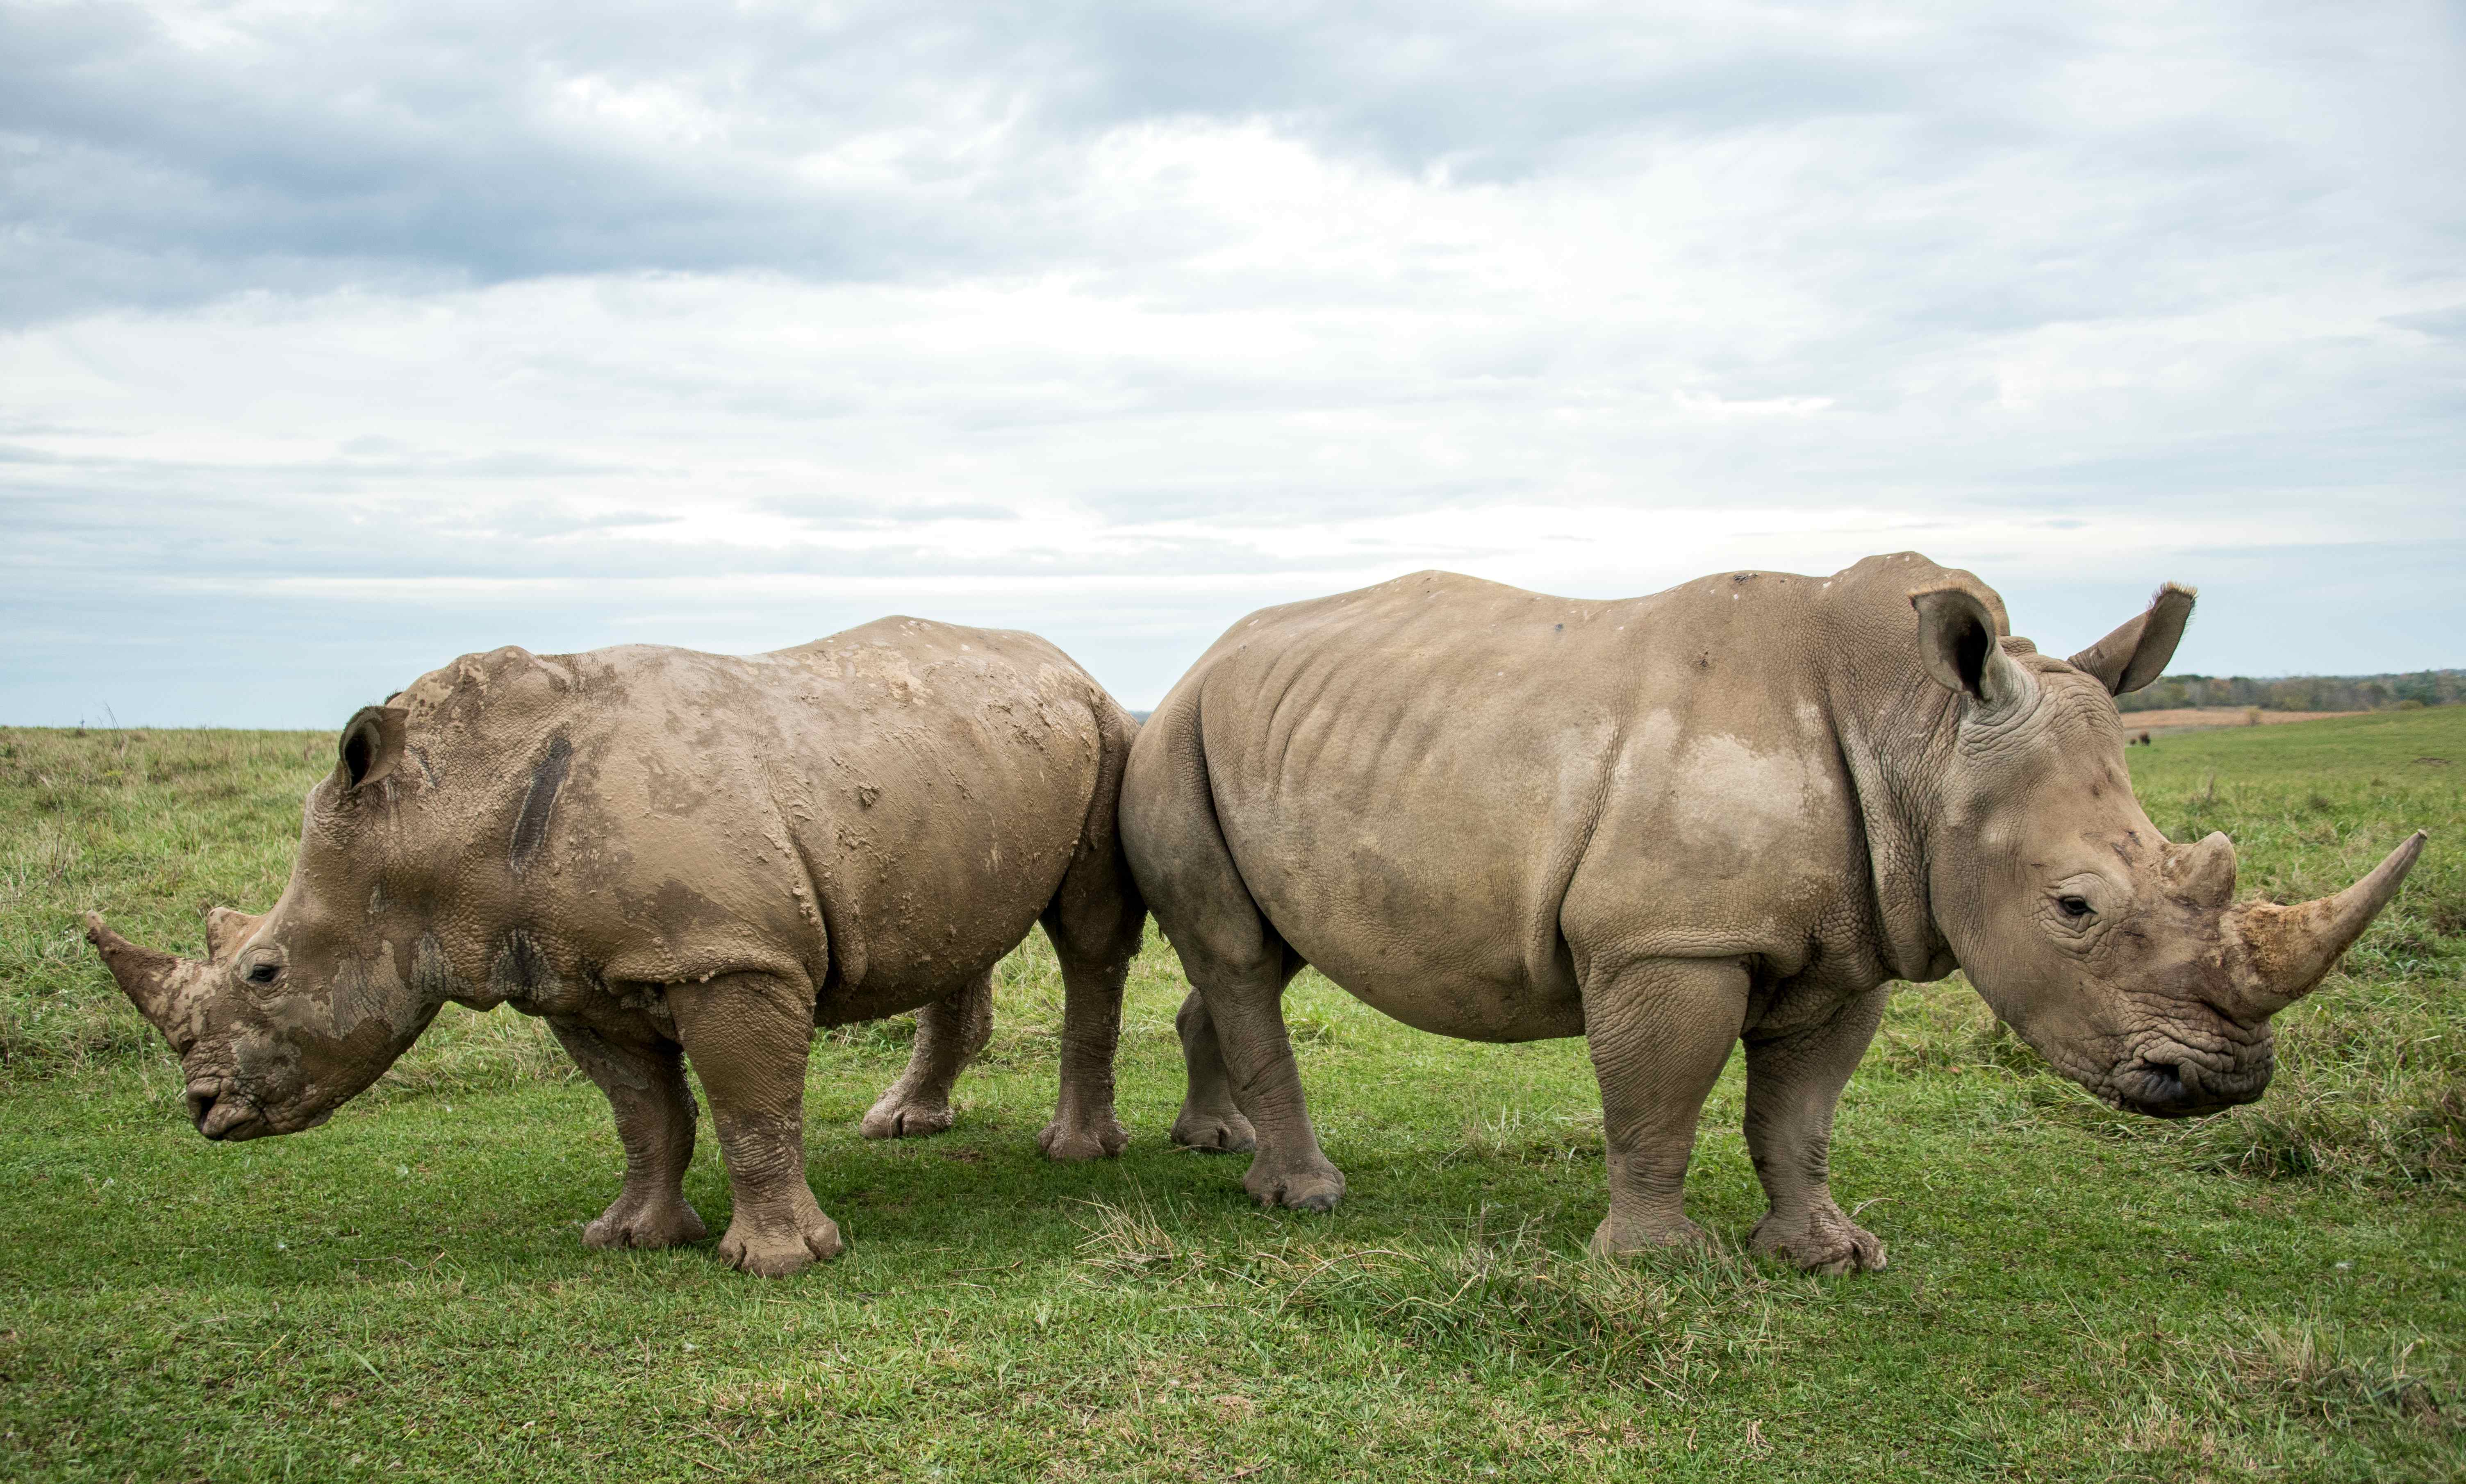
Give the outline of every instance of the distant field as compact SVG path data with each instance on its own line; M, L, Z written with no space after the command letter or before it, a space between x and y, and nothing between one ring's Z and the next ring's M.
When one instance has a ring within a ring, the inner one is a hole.
M1048 1167L1031 1144L1051 1098L1060 986L1040 939L1003 965L995 1046L962 1083L960 1127L930 1141L865 1143L855 1121L906 1057L905 1021L820 1040L809 1087L810 1177L853 1245L841 1262L779 1284L727 1273L709 1251L594 1254L576 1234L616 1190L619 1154L604 1104L529 1021L452 1011L385 1081L318 1132L224 1148L197 1138L177 1109L178 1069L78 940L76 912L100 906L131 936L196 953L201 903L269 904L286 875L302 795L332 756L327 734L0 731L0 1478L58 1479L1637 1478L2308 1480L2466 1478L2466 707L2166 735L2130 757L2150 814L2177 840L2223 828L2238 843L2246 894L2315 895L2345 884L2418 825L2433 838L2404 895L2315 998L2281 1018L2280 1078L2260 1104L2188 1125L2128 1119L2048 1074L1960 982L1905 988L1842 1107L1836 1189L1892 1247L1885 1273L1814 1280L1737 1256L1598 1264L1580 1255L1604 1201L1598 1103L1580 1043L1479 1047L1407 1031L1307 975L1289 1004L1314 1113L1352 1194L1330 1218L1252 1211L1233 1159L1175 1152L1164 1138L1181 1086L1170 1018L1183 987L1170 952L1153 943L1135 967L1122 1068L1131 1154L1099 1169ZM1736 1066L1709 1108L1690 1197L1707 1225L1738 1242L1762 1205L1743 1154ZM708 1125L687 1191L716 1233L729 1198Z
M2236 726L2270 726L2319 721L2365 714L2362 712L2319 712L2275 711L2254 708L2183 708L2127 713L2123 719L2127 732Z

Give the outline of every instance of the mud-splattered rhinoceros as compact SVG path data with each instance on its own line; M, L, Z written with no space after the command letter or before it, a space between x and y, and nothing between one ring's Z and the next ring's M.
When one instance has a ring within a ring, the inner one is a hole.
M1996 1012L2064 1072L2118 1107L2171 1117L2258 1097L2273 1065L2268 1017L2313 987L2394 892L2423 844L2418 833L2347 891L2301 906L2234 905L2235 855L2224 836L2170 844L2134 799L2113 697L2158 676L2193 606L2180 587L2069 663L2010 637L2001 598L1971 575L1907 554L1872 558L1829 578L1740 572L1627 601L1570 601L1437 572L1253 615L1225 633L1166 697L1134 745L1121 805L1125 849L1196 990L1179 1019L1191 1079L1177 1141L1257 1151L1244 1183L1261 1202L1325 1210L1345 1189L1313 1135L1281 1014L1281 991L1304 963L1407 1024L1457 1037L1502 1042L1585 1035L1603 1095L1611 1206L1594 1240L1605 1251L1700 1238L1680 1201L1700 1107L1736 1043L1746 1042L1746 1137L1771 1205L1751 1245L1826 1271L1882 1267L1884 1247L1842 1213L1827 1188L1834 1104L1882 1016L1888 981L1966 974Z
M689 1058L709 1097L734 1200L721 1256L754 1273L788 1274L842 1247L804 1178L801 1100L812 1028L920 1010L913 1062L864 1121L874 1136L947 1127L951 1080L986 1039L992 965L1041 919L1060 958L1066 992L1059 1112L1039 1140L1056 1159L1117 1154L1127 1141L1112 1110L1112 1067L1124 978L1146 918L1119 852L1113 809L1134 726L1101 686L1037 637L890 618L795 649L738 659L646 645L547 657L511 647L457 661L347 724L334 771L308 794L300 849L286 891L262 917L219 910L209 917L210 961L184 960L128 944L90 915L87 930L120 984L183 1058L190 1115L210 1139L244 1138L313 1128L394 1062L447 1001L539 1015L611 1102L626 1155L623 1191L583 1235L593 1247L674 1246L706 1234L681 1190L697 1117L680 1060Z

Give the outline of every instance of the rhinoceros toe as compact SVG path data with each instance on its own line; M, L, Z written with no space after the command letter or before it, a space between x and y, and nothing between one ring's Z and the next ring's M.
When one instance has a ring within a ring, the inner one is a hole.
M1074 1162L1119 1156L1129 1145L1129 1133L1110 1113L1093 1119L1072 1120L1058 1117L1038 1133L1038 1143L1049 1158L1059 1162Z
M1669 1222L1652 1223L1614 1211L1600 1224L1588 1247L1595 1256L1611 1257L1674 1248L1710 1249L1716 1246L1712 1236L1694 1222L1682 1216Z
M587 1247L603 1249L629 1248L661 1248L694 1243L707 1237L707 1228L696 1211L681 1199L655 1202L622 1195L602 1214L585 1226L582 1239Z
M844 1246L835 1223L816 1210L793 1226L759 1225L740 1218L734 1221L721 1242L718 1255L729 1266L757 1276L777 1277L793 1275L818 1261L827 1261L841 1253Z
M1343 1175L1332 1165L1324 1163L1305 1164L1280 1170L1261 1168L1263 1161L1255 1160L1244 1178L1244 1186L1261 1205L1322 1213L1332 1211L1341 1201L1347 1187Z
M1254 1128L1246 1118L1237 1112L1193 1112L1185 1111L1173 1127L1170 1137L1178 1146L1209 1153L1249 1152L1255 1150L1257 1141Z
M865 1138L880 1139L923 1136L947 1131L954 1125L955 1113L947 1102L931 1103L886 1094L865 1115L861 1125L861 1133Z
M1758 1255L1787 1261L1806 1271L1830 1275L1883 1270L1888 1264L1884 1244L1872 1233L1854 1225L1837 1207L1827 1203L1800 1223L1782 1224L1770 1215L1759 1222L1750 1236L1749 1249Z

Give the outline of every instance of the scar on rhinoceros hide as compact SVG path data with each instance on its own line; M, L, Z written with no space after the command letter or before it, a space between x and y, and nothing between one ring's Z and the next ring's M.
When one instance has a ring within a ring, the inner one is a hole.
M545 757L535 766L512 832L510 846L510 866L516 877L523 875L545 840L558 791L568 775L572 754L571 744L562 733L551 738Z

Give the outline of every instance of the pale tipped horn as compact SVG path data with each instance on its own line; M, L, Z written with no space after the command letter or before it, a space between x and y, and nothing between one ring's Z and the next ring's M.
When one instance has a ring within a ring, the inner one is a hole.
M2258 1016L2272 1015L2311 992L2395 894L2426 843L2428 834L2419 830L2393 850L2367 875L2336 895L2290 906L2253 904L2228 911L2229 936L2243 948L2234 974L2241 1006Z
M108 928L99 913L87 912L84 917L87 940L96 948L121 988L151 1024L164 1034L177 1051L185 1053L193 1039L193 1005L212 965L145 948L124 939Z

